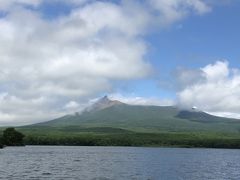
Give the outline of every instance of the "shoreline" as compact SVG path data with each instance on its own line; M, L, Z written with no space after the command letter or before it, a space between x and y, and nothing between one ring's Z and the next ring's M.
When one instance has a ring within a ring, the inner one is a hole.
M204 147L194 147L178 146L96 146L98 145L93 146L89 146L75 145L26 145L22 146L3 146L3 148L0 148L0 149L9 148L17 148L34 147L77 147L92 147L109 148L155 148L178 149L217 149L235 150L239 150L240 148L224 148Z

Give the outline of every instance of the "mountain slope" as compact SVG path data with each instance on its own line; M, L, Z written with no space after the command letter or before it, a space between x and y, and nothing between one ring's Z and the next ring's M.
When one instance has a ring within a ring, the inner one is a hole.
M98 111L104 109L105 109L112 106L124 104L122 102L115 100L111 100L106 96L104 96L104 97L100 99L92 105L86 108L85 111L85 112L89 112Z
M165 107L155 106L137 106L129 105L122 103L118 101L112 101L105 97L98 101L89 108L88 108L81 114L69 115L50 121L29 126L30 127L49 127L56 128L79 127L83 128L106 127L117 128L140 132L200 132L204 131L215 132L227 132L238 133L240 128L240 121L235 119L230 119L213 116L203 112L189 111L180 111L178 108L170 106Z

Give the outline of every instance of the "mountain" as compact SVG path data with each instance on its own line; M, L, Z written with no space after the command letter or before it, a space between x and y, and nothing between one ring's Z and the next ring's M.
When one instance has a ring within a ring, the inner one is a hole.
M39 128L47 127L65 129L73 129L81 131L85 128L92 129L101 128L101 130L108 128L116 129L139 132L187 132L225 132L238 133L240 129L240 120L224 118L211 115L204 112L192 110L183 111L173 106L150 106L130 105L114 100L110 100L106 95L91 106L85 109L81 114L69 115L46 122L35 124L27 127L34 128L32 127Z
M215 116L209 114L201 111L197 112L198 111L190 111L182 110L184 111L180 111L176 117L183 119L189 119L187 120L203 123L221 123L225 122L223 123L237 122L239 121L240 123L240 120L227 118Z
M104 96L104 97L95 102L94 104L90 106L85 109L86 112L90 112L102 110L108 108L112 106L124 104L122 102L115 100L111 100L107 97L109 96Z

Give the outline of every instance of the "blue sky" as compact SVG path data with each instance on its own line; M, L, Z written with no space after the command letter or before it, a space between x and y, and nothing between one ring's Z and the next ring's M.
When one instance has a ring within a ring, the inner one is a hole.
M156 80L164 81L168 81L173 71L178 67L196 68L203 67L208 64L212 64L218 60L228 60L231 67L239 68L240 50L239 52L240 41L239 34L240 30L239 16L240 3L234 3L224 6L215 6L212 11L202 16L191 16L163 30L152 34L147 37L147 40L150 44L150 50L147 56L157 70L158 72L158 76ZM154 85L152 85L147 96L158 93L161 94L169 93L169 89L164 90L164 86L157 91ZM141 85L143 82L140 82L140 87Z
M156 96L162 98L176 98L175 89L169 88L169 80L176 77L173 76L174 71L179 67L194 69L215 63L218 60L227 60L232 67L239 68L240 50L239 52L240 40L239 36L240 28L240 24L238 23L240 3L235 3L231 3L222 5L214 6L211 12L200 16L194 15L163 29L154 32L144 37L150 47L146 57L154 67L156 72L153 77L142 80L138 80L130 83L126 83L127 89L127 93L133 93L138 95L147 97L152 96ZM126 91L118 89L122 94Z
M240 28L238 22L238 18L240 5L239 3L236 3L225 6L218 6L214 7L212 11L202 16L193 16L189 17L183 21L167 29L156 34L150 36L149 40L154 47L155 47L151 53L150 51L150 59L155 59L155 63L160 66L161 62L156 59L167 59L170 61L169 65L165 63L167 69L171 69L177 66L184 66L192 68L197 68L216 61L216 59L228 59L233 66L237 66L240 52L238 51L239 41L238 35ZM158 53L160 49L161 53ZM180 26L182 28L177 28Z
M195 106L204 111L223 116L240 118L240 69L239 65L240 53L238 48L240 43L239 35L240 27L238 20L239 16L240 2L225 0L171 0L138 0L134 1L120 0L115 1L85 0L56 0L52 1L42 0L10 0L0 2L0 108L0 125L17 124L26 124L47 120L84 109L93 100L107 94L113 99L118 99L130 104L153 105L172 105L187 109ZM37 114L34 118L32 114Z

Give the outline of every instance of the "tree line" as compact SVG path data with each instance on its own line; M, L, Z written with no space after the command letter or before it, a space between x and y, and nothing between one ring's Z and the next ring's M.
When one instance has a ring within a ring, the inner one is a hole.
M44 136L34 135L29 135L24 139L25 145L53 145L76 146L133 146L148 147L146 146L153 147L174 147L201 148L223 148L236 149L240 149L240 138L231 138L209 137L200 138L196 137L192 137L189 133L188 136L190 137L184 137L178 134L173 135L165 134L155 134L135 133L137 134L131 133L133 134L107 134L103 135L103 134L99 135L95 134L71 136L56 136L48 135Z
M62 135L54 134L49 135L49 134L42 135L38 134L34 134L28 133L26 137L21 133L17 131L13 128L7 128L0 136L0 147L9 146L21 146L25 144L28 145L47 145L84 146L151 146L182 147L190 147L221 148L233 148L240 149L240 137L227 137L215 135L216 136L210 136L194 135L189 133L185 134L177 133L163 133L159 134L141 133L134 133L102 134L84 134L72 135L66 134Z
M5 146L23 146L24 144L24 140L23 140L25 136L20 132L17 131L13 128L9 128L5 129L0 137L0 148L3 148Z

